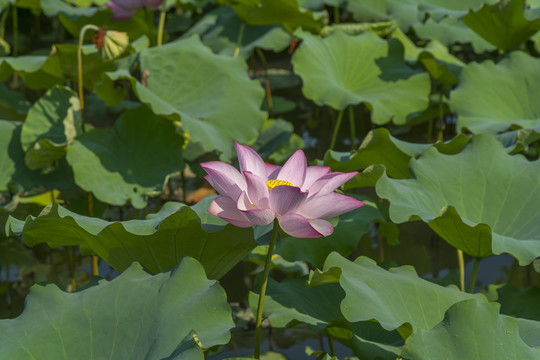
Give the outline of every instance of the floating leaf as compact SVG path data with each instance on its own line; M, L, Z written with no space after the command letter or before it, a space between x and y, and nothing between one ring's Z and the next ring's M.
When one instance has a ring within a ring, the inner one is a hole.
M385 330L394 330L405 324L410 324L414 330L419 329L430 329L443 319L445 311L454 304L467 299L476 298L481 301L485 301L484 296L464 293L453 287L444 287L434 284L419 277L413 267L407 266L385 270L377 265L374 261L366 257L359 257L353 263L335 252L328 256L325 264L323 273L313 273L309 283L313 286L323 283L339 282L346 294L341 304L341 310L346 319L351 322L364 321L374 319L378 321Z
M279 26L261 26L245 25L238 17L231 7L221 7L208 12L204 17L181 37L187 38L195 34L199 34L204 44L209 47L216 53L225 55L234 56L239 39L240 44L238 55L248 59L251 56L255 48L279 52L289 47L291 35Z
M490 60L480 63L470 63L462 69L459 86L451 94L449 104L451 109L458 114L457 129L465 128L475 133L495 133L506 130L513 124L525 128L538 124L540 120L540 104L535 96L540 90L540 74L537 70L540 65L540 60L521 52L513 52L496 64Z
M7 120L24 120L25 117L31 105L30 103L21 92L13 91L8 89L8 88L4 83L0 82L0 119Z
M306 10L301 8L296 0L220 0L221 3L230 4L242 20L248 24L253 25L274 25L281 24L288 32L293 33L298 28L316 33L323 27L323 22L321 16L313 13L312 11Z
M27 167L32 170L39 169L46 170L54 166L54 162L65 155L67 146L82 132L82 119L79 100L76 94L68 88L57 86L51 89L32 106L29 110L25 121L22 127L21 142L23 149L26 153L25 160Z
M409 163L410 159L418 156L428 148L433 146L445 154L451 154L460 152L468 141L468 137L464 135L458 135L447 143L439 142L432 144L423 144L411 143L400 140L390 135L390 132L384 128L380 128L371 131L367 134L359 148L352 157L344 156L340 156L341 154L333 151L329 151L325 154L324 163L332 168L332 171L345 172L358 171L366 169L374 164L384 165L386 172L390 177L399 179L410 178ZM366 181L366 174L359 174L345 185L345 189L363 186L374 186L376 182L382 173L382 169L377 169L370 181Z
M242 259L257 245L253 238L253 231L249 228L239 228L231 225L223 226L216 225L216 216L206 214L211 197L201 205L191 208L178 203L171 203L159 213L145 220L133 220L121 222L112 222L76 214L56 204L46 208L39 217L28 217L25 222L10 218L8 225L10 231L22 236L27 245L32 246L45 242L52 248L70 245L79 245L88 251L97 254L118 271L123 271L134 261L139 262L151 272L158 273L176 265L182 256L192 256L204 265L209 278L220 278ZM52 232L56 233L54 237L46 236Z
M468 300L453 305L446 314L443 322L430 330L420 330L412 334L408 339L401 355L403 358L423 360L455 360L467 358L496 360L517 359L539 359L540 351L527 346L519 336L518 326L514 319L498 315L499 304L490 303L480 303L475 300Z
M201 265L192 258L184 258L180 264L172 270L152 276L145 272L140 265L134 264L122 274L111 282L105 280L95 281L88 286L74 293L63 292L55 284L34 285L26 299L25 310L18 318L10 320L0 320L0 346L4 357L15 360L32 358L73 359L89 356L94 358L135 359L179 359L183 357L170 357L173 353L179 355L181 351L193 351L192 347L185 344L193 340L192 329L203 345L207 347L227 343L230 336L229 331L234 325L225 292L216 281L207 280Z
M182 151L183 138L178 132L174 124L166 122L159 122L155 115L145 107L138 108L126 111L115 123L113 130L101 129L93 129L78 137L76 141L68 147L67 159L74 171L76 183L83 189L91 192L101 201L115 205L123 205L130 201L135 208L142 208L146 206L146 197L152 195L159 194L165 181L166 176L183 168Z
M504 151L502 144L489 135L476 135L461 153L450 156L439 153L435 148L428 148L419 159L411 159L410 166L414 178L403 180L394 180L385 175L380 178L376 187L377 195L390 201L390 217L394 222L399 223L420 218L424 221L444 239L452 245L475 257L485 257L493 254L509 253L518 259L521 265L527 265L540 255L540 213L535 210L540 192L534 190L540 186L538 179L540 162L530 162L521 156L510 156Z
M463 44L470 43L473 49L476 53L481 53L497 49L478 35L468 27L460 20L456 17L452 16L447 16L439 21L429 18L424 24L415 24L413 28L419 38L429 40L436 40L448 47L456 43Z
M90 17L94 15L98 9L95 7L91 7L73 6L61 0L40 0L41 8L44 14L48 17L57 17L59 13L64 14L71 18L77 18L81 16Z
M418 74L406 66L403 60L403 49L400 43L395 40L389 42L382 39L370 31L358 36L350 36L340 31L336 31L325 39L302 32L303 43L295 52L292 59L295 73L301 76L303 81L303 94L319 105L328 105L341 111L350 105L366 103L372 114L372 122L379 125L392 121L396 124L406 124L408 114L424 110L428 105L428 97L430 90L429 74Z
M523 12L525 5L525 0L502 0L493 5L484 4L482 8L476 12L470 11L462 20L465 24L486 40L501 50L508 51L518 46L526 41L540 29L540 19L535 19L531 21L526 19Z
M222 152L225 159L230 159L233 155L233 140L243 143L248 143L256 138L258 130L264 121L265 113L259 109L265 93L257 82L249 79L246 73L248 67L242 59L213 54L196 36L149 49L140 52L141 69L149 74L145 86L124 72L109 73L110 79L128 78L141 102L149 105L155 114L181 120L183 129L189 131L192 142L199 142L206 151L218 150Z

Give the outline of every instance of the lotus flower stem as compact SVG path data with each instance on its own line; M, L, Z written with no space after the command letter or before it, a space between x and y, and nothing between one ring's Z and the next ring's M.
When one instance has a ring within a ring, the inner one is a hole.
M255 359L259 359L260 357L261 328L262 320L264 299L268 280L268 276L272 257L277 239L277 237L279 230L279 224L277 219L275 219L274 222L272 235L267 254L264 268L263 275L258 303L256 321L255 335L254 356Z
M349 109L349 116L350 130L351 150L352 151L354 151L356 146L356 136L355 123L354 110L352 106L350 106Z
M164 7L163 5L160 11L160 15L158 27L157 42L157 46L161 46L163 43L163 36L164 28L166 17L166 10L165 12Z
M78 68L78 85L80 105L81 113L84 108L84 92L83 82L82 59L82 48L84 41L84 36L87 30L99 31L99 29L96 25L89 24L82 27L79 34L79 41L77 50ZM85 124L84 123L84 118L83 116L82 128L84 133Z
M243 37L243 35L245 27L245 23L243 21L240 26L239 33L237 39L236 45L233 57L237 57L239 54Z
M474 291L476 280L478 270L481 259L482 258L475 258L469 280L468 288L468 292L470 293L474 293Z
M335 6L334 7L334 22L335 24L339 24L340 22L340 10L339 5Z
M462 292L465 292L465 274L464 259L462 250L458 249L457 248L457 253L459 269L460 287Z
M330 150L333 150L336 142L338 133L340 128L343 116L344 110L341 110L338 115L337 120L335 125L333 134L330 146Z
M13 45L12 56L14 57L18 56L18 13L17 6L13 4L12 16L12 20L13 40ZM18 85L18 76L15 74L13 77L13 86L16 88Z

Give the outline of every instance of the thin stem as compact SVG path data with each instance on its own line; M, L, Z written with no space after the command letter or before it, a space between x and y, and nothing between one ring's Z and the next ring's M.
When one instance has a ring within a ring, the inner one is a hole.
M272 237L270 242L263 272L263 275L258 303L256 321L255 335L254 356L255 359L260 359L261 326L262 322L263 307L270 266L273 253L277 239L277 237L279 230L279 224L276 218L274 222Z
M239 33L237 39L236 45L233 57L237 57L239 54L243 37L243 35L245 27L245 23L243 21L240 26Z
M354 110L352 106L350 106L349 109L349 116L350 130L351 150L352 151L354 151L356 146L356 134L355 125Z
M381 235L377 235L378 244L379 250L379 263L383 263L385 259L384 252L384 245L383 240Z
M433 118L430 118L428 122L428 135L427 133L428 142L432 143L433 131L433 122L434 124Z
M333 150L334 147L336 142L337 137L341 124L344 111L345 110L341 110L338 115L338 117L335 125L333 134L330 146L330 150Z
M272 117L273 109L273 104L271 92L270 83L268 73L267 63L263 53L261 49L257 48L254 49L257 53L263 64L265 79L265 88L268 106L269 117L271 118Z
M334 6L334 22L335 24L339 24L340 22L340 11L339 6Z
M81 28L79 35L79 40L77 52L78 68L78 85L81 113L84 108L84 94L83 81L82 58L82 48L84 41L84 36L86 31L89 30L99 31L98 27L94 25L89 24ZM83 133L85 128L84 117L83 120L82 125Z
M73 246L67 246L69 265L69 271L71 283L71 292L72 292L76 291L77 287L75 277L75 272L73 258Z
M92 255L91 271L93 276L99 276L99 271L98 256L94 255ZM89 217L93 217L93 196L91 192L87 192L87 213Z
M4 39L5 35L5 26L9 12L9 7L7 7L0 17L0 38Z
M465 272L464 259L462 250L458 249L457 248L457 253L459 269L460 285L461 291L465 293Z
M18 37L18 9L16 5L13 5L12 16L12 23L13 39L13 43L12 56L14 57L18 56L18 42L19 44ZM13 76L13 88L17 88L18 86L18 75L15 73Z
M330 354L332 357L335 356L335 351L333 343L333 341L332 337L329 332L326 332L327 337L329 346Z
M443 90L442 86L441 86L439 94L439 102L438 106L439 110L439 118L441 123L444 123L443 103ZM443 131L442 126L439 130L438 137L438 141L443 141ZM431 132L429 133L430 139L431 142Z
M160 10L160 14L158 27L157 42L157 46L161 46L163 43L163 36L164 28L166 17L166 12L163 8Z
M468 287L468 291L469 293L473 293L474 291L476 280L478 270L481 259L482 258L475 258L475 261L474 261L472 270L470 275Z
M187 199L186 188L186 180L184 170L183 170L181 171L180 172L181 179L182 197L182 202L185 203L186 203Z

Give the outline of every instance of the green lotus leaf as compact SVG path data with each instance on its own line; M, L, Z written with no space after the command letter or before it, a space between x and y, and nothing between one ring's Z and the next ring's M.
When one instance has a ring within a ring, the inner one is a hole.
M207 214L207 209L211 200L209 197L203 204L191 208L179 203L172 203L161 212L144 220L134 220L119 222L112 222L76 214L56 204L49 206L37 217L28 217L25 222L11 218L6 225L13 234L21 235L26 245L33 246L45 242L52 248L70 245L80 245L88 252L97 254L118 271L123 271L135 260L154 273L158 273L176 265L183 255L196 258L204 266L209 278L220 278L242 259L257 245L253 238L252 229L240 228L228 225L223 228L222 221L215 216ZM52 232L58 235L53 237L46 236Z
M526 288L520 289L513 285L509 284L501 285L489 285L486 296L492 301L496 301L501 304L500 313L514 317L540 321L540 310L537 305L540 301L540 288L532 286Z
M24 163L24 154L20 146L20 136L21 124L9 121L0 120L0 191L4 191L8 189L8 185L12 180L12 178L16 171L16 167L21 163ZM17 139L14 143L13 139Z
M455 287L443 287L430 282L419 277L413 267L407 266L385 270L377 265L373 260L362 256L352 262L336 253L331 253L326 260L322 273L318 272L312 273L310 281L311 286L338 281L346 294L341 304L341 310L345 318L351 322L364 321L374 319L378 321L385 330L394 330L405 324L410 324L413 330L422 329L430 329L443 319L445 311L455 303L468 299L475 298L481 301L485 301L485 296L478 294L474 295L462 292Z
M443 321L433 329L427 330L420 330L414 333L408 338L401 354L402 358L424 360L455 360L467 358L496 360L511 359L538 359L540 355L540 350L531 348L520 338L518 324L514 319L498 315L499 305L494 303L480 303L475 300L466 300L453 305L447 312Z
M101 129L93 129L80 136L67 149L67 159L74 171L76 183L83 189L92 193L101 201L115 205L125 205L129 200L135 208L142 208L146 206L146 198L160 193L165 180L168 175L183 168L182 151L183 137L178 132L174 124L167 122L159 122L155 115L147 108L142 106L127 111L116 121L113 130Z
M60 85L64 84L69 80L77 82L78 80L77 46L73 44L57 44L53 46L50 56L36 56L8 57L0 58L0 80L6 81L9 76L14 73L20 76L26 86L32 89L48 89L56 85ZM87 51L83 51L83 63L84 85L86 89L92 90L96 83L101 80L101 74L106 71L112 71L114 66L112 61L102 61L98 52L93 44Z
M519 318L511 318L516 321L519 328L519 333L521 338L528 346L536 348L540 350L540 321L531 320L527 319ZM501 315L501 317L506 317L505 315Z
M427 149L418 160L411 158L410 167L414 178L402 180L393 180L384 174L376 184L377 195L390 201L390 217L393 222L399 223L420 218L444 239L455 247L475 257L485 257L494 254L509 253L518 259L521 265L527 265L540 255L540 213L535 211L539 193L533 189L538 188L537 174L540 169L540 162L530 162L520 155L510 156L504 150L501 143L489 135L483 134L473 137L463 151L458 154L449 156L440 153L434 148Z
M0 344L3 356L12 360L25 359L77 359L90 357L98 359L185 359L187 354L193 354L193 332L204 347L227 343L230 336L229 331L234 325L225 292L216 281L208 280L201 265L193 259L186 257L172 270L152 276L138 264L134 264L118 277L110 282L104 280L94 281L86 287L72 294L64 291L54 284L34 285L26 299L24 312L17 318L9 320L0 320Z
M369 22L389 20L394 21L405 31L412 25L418 22L418 0L351 0L347 2L346 9L351 12L355 20L362 22Z
M29 109L31 105L29 101L25 97L23 93L15 91L10 90L3 82L0 82L0 119L7 120L13 120L20 121L24 120Z
M60 13L64 14L71 18L77 18L81 16L88 17L92 17L97 12L98 8L94 7L85 6L73 6L68 3L61 0L40 0L41 7L45 16L50 17L56 17Z
M512 52L497 64L489 60L481 63L471 63L464 67L461 73L460 84L451 94L449 104L451 108L458 116L457 125L458 129L465 128L474 133L495 133L506 130L512 125L526 128L537 125L540 120L540 102L536 101L535 95L540 91L540 75L537 69L540 64L540 60L520 52Z
M539 124L523 129L524 128L509 131L496 135L496 138L503 143L504 147L508 150L510 154L515 154L524 151L528 150L530 145L540 140L540 124Z
M182 37L187 38L194 34L198 34L205 45L211 48L215 53L232 56L235 54L239 39L240 39L238 56L249 58L252 54L255 48L279 52L289 47L291 35L282 28L278 26L259 26L245 25L238 17L231 7L221 7L207 13L203 18L186 32Z
M488 51L492 51L496 49L495 47L478 35L468 27L460 20L456 17L452 16L446 16L439 21L429 18L425 23L419 24L415 24L413 27L415 32L420 39L432 40L436 40L447 46L457 43L465 44L470 43L476 53L482 53Z
M82 133L82 119L79 100L76 94L68 88L57 86L51 89L33 105L29 110L25 121L22 127L21 138L21 142L23 149L26 153L25 162L29 169L34 170L39 169L43 169L54 168L54 163L65 155L67 146L74 141L77 136Z
M231 5L234 10L243 21L251 25L282 25L288 32L293 33L298 28L315 33L319 32L324 24L321 14L317 14L301 8L296 0L249 0L245 1L239 0L220 0L221 3Z
M364 139L358 150L350 158L348 154L343 154L332 151L327 151L324 158L324 163L332 168L332 171L345 172L360 171L366 169L375 164L384 165L386 172L390 177L401 179L410 178L411 174L409 170L409 162L411 158L416 157L423 153L429 147L435 147L441 152L447 154L453 154L461 151L468 141L468 137L464 135L458 135L447 143L439 142L432 144L423 144L411 143L400 140L390 135L389 131L383 127L369 132ZM381 169L377 169L370 181L366 181L366 173L359 174L345 185L345 189L364 186L374 186L376 182L382 173Z
M471 11L461 20L480 36L501 50L508 51L517 47L526 41L540 29L540 19L529 20L525 18L523 11L525 6L525 0L505 0L492 5L486 4L479 10L475 12Z
M269 279L264 305L263 314L270 319L273 328L288 328L301 323L306 324L312 331L316 332L325 329L334 337L353 349L354 354L366 360L394 360L400 351L403 341L398 332L389 332L381 328L379 324L370 321L351 324L345 321L340 310L340 304L346 294L338 284L329 284L306 288L306 277L295 279L287 279L279 283L272 279ZM251 292L248 297L252 309L257 309L258 294Z
M366 205L342 215L339 217L339 221L334 231L330 236L318 238L300 238L288 237L282 238L278 244L275 252L280 255L285 259L290 261L301 260L308 262L314 267L322 267L326 258L331 252L335 251L344 256L348 256L357 247L361 237L369 232L371 223L374 221L385 223L385 219L373 200L365 197L356 197L360 200L364 201Z
M292 60L295 73L301 76L303 81L303 94L320 106L328 105L341 111L350 105L365 103L371 111L372 122L380 125L392 121L396 124L406 124L408 114L423 111L428 105L428 97L430 90L430 82L428 73L417 74L403 62L403 48L397 40L385 41L371 31L355 37L350 36L340 31L336 31L325 39L302 32L303 42L293 55Z
M255 139L266 115L259 109L264 96L264 91L255 80L250 80L247 75L247 66L242 59L213 54L197 37L192 37L140 52L141 68L149 74L145 86L125 72L120 71L108 74L112 80L126 78L130 80L133 88L140 100L151 107L155 114L162 115L182 121L182 127L190 133L191 142L200 143L205 151L221 150L223 159L229 159L234 155L233 140L243 143L247 143Z

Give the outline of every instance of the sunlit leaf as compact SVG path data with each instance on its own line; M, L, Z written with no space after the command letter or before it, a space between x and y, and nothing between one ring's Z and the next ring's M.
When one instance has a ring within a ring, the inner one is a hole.
M430 90L430 82L428 74L419 74L407 66L403 60L403 48L397 40L385 41L371 31L355 37L350 36L340 31L336 31L325 39L305 33L301 34L303 42L293 55L292 61L295 73L301 76L303 81L303 94L320 106L328 105L341 111L350 105L365 103L371 111L372 122L376 124L384 124L392 121L396 124L406 124L408 114L423 111L428 105L428 97Z
M480 303L474 300L467 300L454 305L448 310L442 323L430 330L420 330L412 334L407 340L401 356L408 359L429 360L455 360L467 358L496 360L511 359L538 359L540 355L540 350L527 346L520 337L517 324L514 319L500 316L498 312L499 305L492 303Z
M414 178L402 180L394 180L383 174L377 184L376 189L378 196L390 200L390 218L397 223L418 219L422 219L444 239L452 245L475 257L485 257L493 254L508 253L517 258L522 266L528 264L540 255L540 213L535 210L540 192L535 191L540 184L537 180L540 167L540 162L530 162L520 155L510 156L504 151L502 144L489 135L476 135L459 154L449 156L440 153L434 148L427 149L418 160L411 158L410 167Z
M517 125L524 128L538 124L540 120L540 102L536 101L536 95L540 90L540 74L537 70L540 65L540 60L520 52L513 52L496 64L490 60L479 63L472 62L463 68L460 78L460 84L451 94L449 104L451 108L458 116L457 125L458 129L465 128L476 133L484 132L495 133L508 129L512 125Z
M447 309L457 302L476 297L480 301L485 301L485 297L481 295L473 295L459 291L456 287L443 287L427 281L419 277L413 267L407 266L385 270L377 265L374 261L366 257L359 257L353 263L335 252L328 256L322 274L318 271L312 274L310 281L312 287L320 282L319 277L324 276L325 272L331 272L335 282L339 282L346 294L341 304L341 311L348 321L353 322L376 319L385 330L394 330L405 324L410 324L413 330L420 329L430 329L442 320Z

